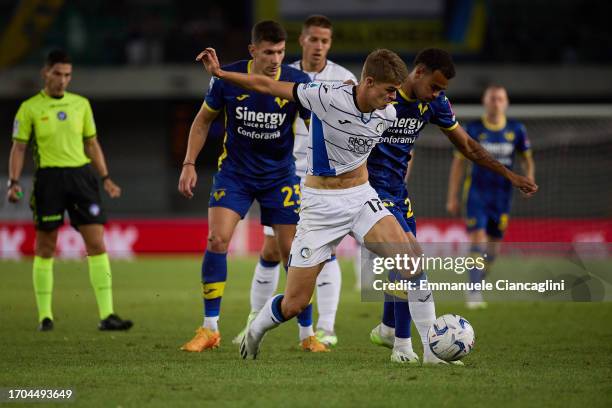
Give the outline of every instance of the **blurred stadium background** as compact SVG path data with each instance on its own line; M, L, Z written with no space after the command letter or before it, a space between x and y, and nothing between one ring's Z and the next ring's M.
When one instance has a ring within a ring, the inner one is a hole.
M486 85L493 82L507 87L512 103L509 115L525 122L533 145L540 193L529 201L516 196L507 239L512 241L569 242L612 242L612 49L612 28L607 18L609 6L605 1L461 0L402 1L376 0L367 2L339 0L227 1L114 0L110 1L0 0L0 126L6 136L0 139L0 178L6 179L12 122L20 102L42 88L39 72L45 53L56 46L64 47L73 55L74 73L70 91L83 94L91 100L99 134L114 179L124 188L121 200L105 200L110 216L107 239L111 254L127 257L135 253L202 252L205 244L208 194L222 139L221 133L211 135L198 161L199 181L194 200L182 199L176 189L190 124L204 97L210 77L192 59L203 46L216 46L224 62L247 58L250 26L258 20L272 18L283 22L289 33L286 63L300 57L297 39L303 18L312 13L328 14L336 26L330 58L349 67L358 76L363 57L374 47L387 47L399 52L409 64L417 50L427 46L441 46L453 52L459 72L447 93L462 123L481 116L480 95ZM431 125L417 141L414 172L409 186L422 240L437 242L466 240L461 220L448 218L444 209L452 145ZM32 253L33 233L27 199L14 207L3 198L0 207L0 257L11 258ZM232 251L241 254L256 254L262 241L256 207L234 236ZM78 233L66 226L60 236L58 251L65 256L83 251ZM22 184L27 187L33 172L32 160L28 159ZM343 255L353 251L353 242L344 242Z

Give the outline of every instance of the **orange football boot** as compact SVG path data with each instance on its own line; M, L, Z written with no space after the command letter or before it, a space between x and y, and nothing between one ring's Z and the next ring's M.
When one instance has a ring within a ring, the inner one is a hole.
M314 336L309 336L309 337L301 341L301 346L303 351L316 352L329 352L330 350Z
M195 331L196 335L188 342L184 344L180 349L184 351L195 352L201 352L208 349L212 349L216 348L220 345L221 337L219 331L213 331L207 328L200 327Z

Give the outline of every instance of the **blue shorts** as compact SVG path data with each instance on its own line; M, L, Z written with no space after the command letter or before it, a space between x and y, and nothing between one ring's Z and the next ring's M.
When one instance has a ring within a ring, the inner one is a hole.
M398 195L395 195L387 191L380 189L376 189L379 197L389 212L394 215L400 225L405 232L411 232L416 238L416 222L412 208L411 202L409 198L406 189Z
M470 189L468 195L466 210L466 229L470 232L482 229L486 230L487 236L502 239L508 224L508 217L511 201L511 195L507 194L501 194L493 195L489 193L484 194L478 190L474 189Z
M299 208L301 200L300 179L295 175L291 175L284 178L267 181L256 180L228 171L218 171L214 177L209 202L209 207L224 207L234 211L244 218L255 199L259 202L261 209L261 224L271 226L277 224L289 224L296 225L299 219Z

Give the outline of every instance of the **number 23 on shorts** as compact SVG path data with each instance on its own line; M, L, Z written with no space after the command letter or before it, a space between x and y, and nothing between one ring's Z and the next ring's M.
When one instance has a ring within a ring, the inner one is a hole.
M301 192L299 183L292 186L286 186L281 188L281 193L285 195L283 203L284 207L290 207L301 203Z

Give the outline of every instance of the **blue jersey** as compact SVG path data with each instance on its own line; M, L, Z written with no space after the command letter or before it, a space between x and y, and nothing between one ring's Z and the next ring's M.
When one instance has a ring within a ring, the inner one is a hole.
M524 125L516 120L506 120L498 126L488 124L485 118L468 123L466 130L470 137L477 141L497 160L511 170L515 161L516 153L530 154L530 145ZM502 176L474 163L467 183L470 189L474 189L491 197L496 196L510 198L512 190L512 184Z
M225 131L223 151L219 159L219 170L232 172L242 176L260 180L277 180L295 174L295 167L293 155L294 135L293 124L298 115L306 120L310 118L310 112L300 107L297 103L276 97L245 90L221 79L213 77L205 100L205 107L214 112L225 111ZM282 65L275 79L279 80L299 83L311 81L308 75L287 65ZM222 68L226 71L248 73L252 70L252 60L233 63Z
M453 130L459 125L452 110L450 102L442 91L434 101L427 103L411 99L400 89L397 100L394 104L397 113L397 117L392 126L388 128L382 136L382 141L372 151L368 159L369 180L373 187L380 193L380 189L390 192L399 198L403 195L405 177L411 150L423 127L428 123L432 123L445 130Z

